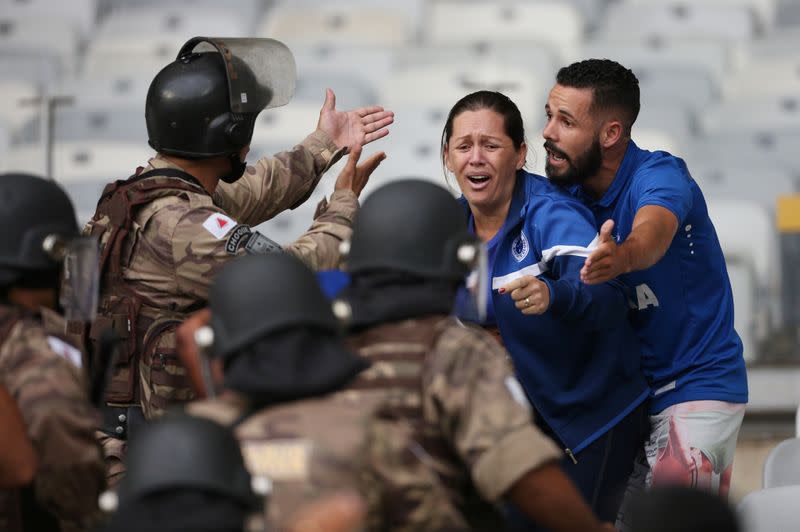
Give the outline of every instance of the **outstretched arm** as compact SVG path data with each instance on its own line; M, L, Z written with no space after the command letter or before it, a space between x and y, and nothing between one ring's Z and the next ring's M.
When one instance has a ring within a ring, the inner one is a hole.
M505 497L519 507L528 517L549 530L566 532L615 530L611 524L601 525L575 487L560 469L556 462L550 462L528 472L512 485Z
M634 219L631 232L623 243L618 245L612 235L614 224L613 220L607 220L601 228L598 246L586 260L581 271L581 280L587 284L599 284L613 279L622 274L645 269L651 267L663 257L672 242L678 227L678 219L669 209L655 205L645 205L638 210Z

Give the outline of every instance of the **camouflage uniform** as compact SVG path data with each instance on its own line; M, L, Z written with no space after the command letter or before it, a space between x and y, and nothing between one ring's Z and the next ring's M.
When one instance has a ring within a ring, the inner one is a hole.
M62 340L66 325L55 313L43 311L42 321L7 306L0 307L0 383L8 389L20 409L38 458L38 469L32 486L36 502L58 519L62 531L85 530L98 517L97 498L104 488L102 453L93 436L98 416L89 404L81 371L82 359L80 352ZM0 531L22 530L18 514L19 492L0 489Z
M247 168L242 178L232 184L220 182L212 197L198 185L184 183L182 190L166 191L135 211L132 227L122 246L120 270L123 283L141 304L136 319L128 321L127 330L118 331L123 338L129 337L129 357L114 368L106 397L109 405L120 408L140 403L146 419L160 415L171 403L189 401L193 396L185 371L175 355L174 329L187 315L205 304L209 286L215 274L226 261L246 251L235 239L248 229L307 199L322 176L343 154L325 133L316 131L293 149L270 158L263 158ZM338 246L341 240L349 237L352 218L358 206L357 198L351 190L333 192L330 202L323 201L309 230L285 249L315 269L335 268L339 260ZM124 470L121 460L125 449L125 441L114 436L113 425L99 435L107 458L109 480L113 485ZM110 218L96 214L84 229L84 234L97 235L104 250L110 234ZM147 163L144 172L178 168L158 154ZM101 289L99 326L110 298L116 296L106 283ZM168 180L156 174L147 181Z
M493 505L526 472L561 456L558 448L532 425L532 413L514 376L505 353L485 331L462 326L446 316L382 324L350 338L351 346L373 363L343 391L326 397L270 407L245 418L236 428L250 472L272 478L274 491L268 504L271 523L283 523L302 503L346 487L359 489L369 502L369 530L421 530L502 529L502 522ZM187 405L190 412L230 424L247 415L248 404L242 396L229 392L220 399Z

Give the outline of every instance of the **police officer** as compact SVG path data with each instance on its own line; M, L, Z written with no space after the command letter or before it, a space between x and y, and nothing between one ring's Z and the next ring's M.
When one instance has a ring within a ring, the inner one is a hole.
M121 474L125 439L137 422L160 415L169 404L192 399L183 368L174 357L174 327L189 313L204 305L211 279L229 258L247 253L258 254L282 249L274 242L249 227L305 201L325 171L350 148L348 164L337 179L330 201L320 205L310 230L284 250L315 268L337 265L339 242L348 236L359 193L384 155L380 152L356 167L362 145L385 136L393 114L375 106L347 112L336 110L334 94L329 90L315 131L294 148L246 167L244 161L259 111L288 103L294 89L294 60L285 45L270 39L235 39L193 38L184 45L175 60L156 75L147 94L146 115L149 143L159 153L130 178L107 186L85 231L101 241L102 288L98 320L87 335L94 348L105 331L113 330L121 340L106 395L102 439L112 481Z
M0 297L0 386L7 390L16 403L35 451L37 464L30 488L0 491L0 529L6 531L31 530L85 530L98 515L96 499L104 487L102 454L93 435L98 416L87 400L82 354L65 340L66 323L56 310L63 304L74 319L81 310L89 317L97 297L75 291L80 283L70 284L71 290L61 289L62 262L67 262L67 282L78 281L83 268L96 269L96 253L82 258L73 252L80 240L73 206L64 191L54 183L38 177L22 174L0 174ZM83 302L88 306L82 309L69 307L74 302ZM3 440L13 426L3 425ZM89 250L97 245L89 242Z
M187 405L188 412L235 425L252 473L272 478L273 492L269 510L270 522L278 525L303 502L344 487L357 487L368 500L369 530L422 529L426 530L499 529L504 525L493 504L507 496L553 530L595 530L601 527L557 465L558 449L532 424L532 414L503 351L486 331L464 327L449 316L458 288L479 255L479 244L467 233L462 208L445 189L424 181L404 181L385 186L369 197L357 216L348 261L353 283L333 306L350 323L349 345L362 356L356 356L342 347L335 322L312 275L283 257L249 258L225 267L212 286L210 300L214 355L222 358L225 390L218 399Z
M107 511L114 511L103 532L137 532L145 530L152 532L240 532L244 530L265 530L263 519L264 503L268 504L270 485L266 479L251 476L247 470L237 441L230 429L207 419L183 415L169 414L142 429L133 439L128 457L128 473L115 492L107 492L102 498ZM304 508L291 522L285 532L347 532L353 530L363 516L363 503L351 496L335 496Z

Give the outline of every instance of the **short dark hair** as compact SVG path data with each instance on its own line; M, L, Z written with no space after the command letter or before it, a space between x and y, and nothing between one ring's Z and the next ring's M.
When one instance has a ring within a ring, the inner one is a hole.
M556 76L556 81L559 85L581 89L590 88L593 92L591 112L600 112L615 109L624 112L624 125L628 134L638 115L640 108L640 96L639 81L631 70L612 60L606 59L589 59L576 62L559 70Z
M517 151L525 142L525 134L522 116L516 104L505 94L495 91L481 90L467 95L460 99L451 109L446 120L441 139L440 154L444 164L445 150L453 131L453 121L457 116L466 111L476 111L484 109L490 109L503 116L505 133L511 138L513 146Z

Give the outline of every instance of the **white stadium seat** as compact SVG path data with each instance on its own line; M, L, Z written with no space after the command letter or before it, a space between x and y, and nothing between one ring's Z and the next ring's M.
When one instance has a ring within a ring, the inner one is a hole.
M757 202L750 200L719 200L707 200L709 216L713 222L724 254L728 263L738 263L749 267L755 276L756 286L755 312L751 317L752 329L757 341L763 340L774 325L781 323L781 274L778 256L779 247L776 230L770 212Z
M59 61L60 70L62 74L67 75L72 74L76 68L76 60L80 41L77 29L55 17L15 18L4 12L0 14L0 48L4 53L15 52L33 53L51 55Z
M756 27L754 17L748 8L733 4L709 5L676 1L657 5L647 5L627 3L619 3L609 6L601 33L606 37L613 37L638 42L659 42L673 40L716 40L729 44L749 40L754 37Z
M702 129L706 135L712 135L738 133L744 134L764 131L779 132L790 134L800 134L800 94L794 93L789 93L784 95L775 95L754 97L743 99L721 101L709 107L701 118Z
M783 441L770 451L765 461L763 471L763 488L774 488L784 486L800 486L800 439L796 438L791 438Z
M581 12L574 6L568 3L551 1L526 1L496 2L488 0L465 2L454 0L434 0L429 5L427 26L424 32L425 41L435 45L504 42L536 43L549 46L564 62L575 59L584 34L584 22Z
M747 532L795 532L800 521L800 486L784 486L775 488L764 489L747 494L738 505L737 510L743 523L743 530Z
M349 9L336 3L321 4L311 9L306 6L291 4L278 5L266 14L256 30L256 36L274 38L284 42L291 48L296 46L339 45L351 45L392 47L405 45L413 40L413 28L408 16L399 8L386 7L367 5L357 9Z
M0 12L5 16L11 16L15 18L25 18L29 19L52 18L65 22L79 32L84 39L91 34L97 17L97 0L0 0Z

